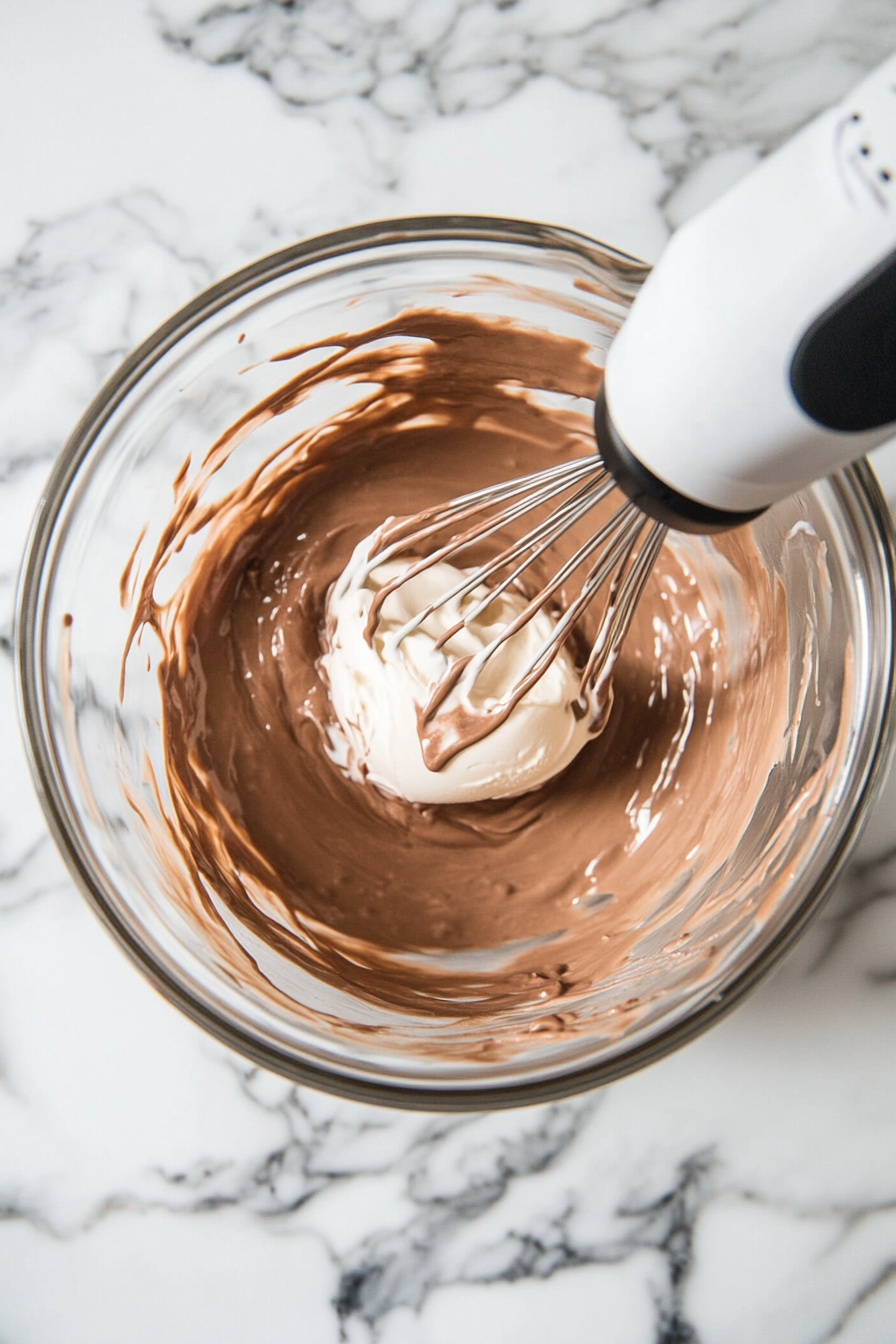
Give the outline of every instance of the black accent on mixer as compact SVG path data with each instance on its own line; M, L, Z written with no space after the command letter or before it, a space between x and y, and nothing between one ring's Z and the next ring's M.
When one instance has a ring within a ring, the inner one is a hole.
M861 432L896 422L896 250L835 301L810 326L799 343L790 366L790 385L799 405L814 421L834 431Z
M748 511L731 511L711 507L680 493L656 476L638 460L618 434L610 417L602 384L595 400L594 425L598 451L607 469L618 487L643 513L677 531L704 535L729 530L750 522L764 512L764 508Z

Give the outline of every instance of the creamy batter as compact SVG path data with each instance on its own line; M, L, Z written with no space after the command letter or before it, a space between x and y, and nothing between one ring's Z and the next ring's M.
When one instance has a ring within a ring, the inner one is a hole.
M360 542L347 569L329 592L324 633L325 652L321 661L337 723L330 732L335 756L354 778L416 803L459 803L515 796L541 786L568 765L592 736L594 695L580 692L581 678L565 645L541 678L513 705L520 678L545 643L556 636L556 621L544 607L516 631L465 685L463 678L430 718L426 714L434 689L458 668L467 666L526 612L527 600L522 592L510 589L490 600L490 590L480 583L461 600L447 601L404 637L409 623L476 572L441 561L389 591L408 571L408 562L394 558L371 569L366 560L378 541L377 534ZM437 737L443 716L459 712L475 727L470 739L443 761L427 749ZM371 615L377 596L388 593L371 631Z
M516 796L449 803L408 801L377 785L342 752L326 679L326 598L359 541L393 514L413 513L459 493L594 451L587 409L601 376L581 343L491 319L418 312L361 335L338 337L315 360L304 350L283 352L283 383L213 445L199 479L178 491L176 509L140 590L134 629L152 624L165 648L159 672L173 832L194 873L202 918L223 942L237 926L287 960L376 1007L449 1019L494 1017L522 1009L533 1030L574 1030L578 1003L598 984L623 977L652 941L673 960L707 912L694 906L695 895L740 839L778 754L787 719L788 651L785 599L744 530L708 541L676 538L664 547L615 668L610 718L551 780ZM200 491L246 436L328 385L364 388L364 397L320 426L287 434L267 464L205 511ZM187 535L202 537L188 576L163 605L154 596L160 574ZM598 618L594 612L569 646L572 665L583 661ZM551 571L596 522L589 517L545 563ZM253 958L234 955L235 974L263 982Z

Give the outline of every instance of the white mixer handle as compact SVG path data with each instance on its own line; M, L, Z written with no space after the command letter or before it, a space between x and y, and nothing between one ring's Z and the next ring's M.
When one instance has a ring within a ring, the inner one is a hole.
M896 59L894 55L864 80L844 101L821 115L675 234L643 287L610 351L596 415L598 447L622 487L650 514L676 526L704 532L735 524L856 458L896 432Z

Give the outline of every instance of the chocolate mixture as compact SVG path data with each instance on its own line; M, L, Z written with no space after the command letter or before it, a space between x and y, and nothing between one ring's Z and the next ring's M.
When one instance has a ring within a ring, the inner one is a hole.
M628 972L633 954L686 946L697 891L740 838L775 757L786 720L788 657L783 598L756 555L749 530L705 542L667 543L645 592L615 671L613 707L605 730L549 785L516 799L450 806L415 806L345 778L328 753L325 729L332 716L318 663L326 595L358 541L390 515L414 512L448 497L594 450L588 419L571 398L593 398L600 375L580 343L496 320L417 312L359 336L337 337L316 358L304 349L283 353L284 383L216 443L192 483L177 482L176 510L142 584L135 623L155 626L165 649L160 675L173 832L193 871L202 918L227 940L237 925L317 978L383 1008L456 1019L523 1009L534 1026L574 1024L577 1000L599 982ZM273 424L279 437L264 461L208 508L202 491L248 437ZM182 541L200 539L187 579L163 606L153 596L158 577ZM310 428L291 421L312 396L330 387L353 390L354 404ZM738 575L740 629L730 640L719 575ZM250 957L236 955L237 973L260 979ZM564 540L565 555L582 540L582 529ZM561 408L542 392L571 394ZM581 633L583 651L597 615Z

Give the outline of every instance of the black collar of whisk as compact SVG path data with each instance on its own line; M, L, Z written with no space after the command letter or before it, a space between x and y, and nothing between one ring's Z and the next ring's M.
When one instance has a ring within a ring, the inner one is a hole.
M707 534L725 531L748 523L764 512L764 508L744 512L719 509L704 504L680 493L656 476L637 459L618 434L610 418L602 383L596 398L594 417L595 432L599 454L618 487L647 515L675 530L697 534Z

